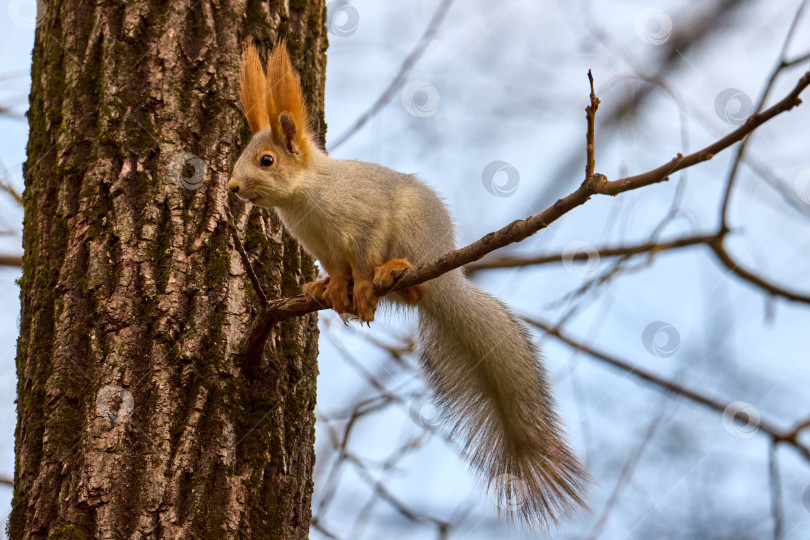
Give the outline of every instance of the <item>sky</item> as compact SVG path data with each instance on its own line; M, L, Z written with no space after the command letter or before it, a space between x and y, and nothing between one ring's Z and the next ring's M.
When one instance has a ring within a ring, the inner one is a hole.
M443 196L456 220L458 245L466 245L516 219L535 214L582 182L589 68L602 103L597 118L596 170L614 179L654 168L681 152L695 151L734 129L760 96L800 1L753 1L719 20L719 28L701 47L679 50L672 67L634 116L600 132L600 123L617 103L640 96L650 85L638 77L654 74L670 39L693 26L710 1L457 1L394 97L359 131L337 148L331 147L385 90L427 27L438 3L425 0L397 3L358 0L331 3L326 97L327 147L334 157L367 160L419 176ZM671 181L614 197L597 196L541 233L505 250L512 254L591 252L586 264L566 262L538 267L476 272L473 281L521 314L563 324L567 333L626 362L727 403L737 403L782 428L810 415L810 350L806 343L809 307L767 296L720 266L704 246L636 258L606 285L574 294L584 284L612 268L612 261L598 257L598 247L646 241L678 200L678 211L659 234L664 239L714 230L733 151L726 151L708 162L672 176ZM589 498L591 510L560 526L553 537L584 538L593 530L617 485L622 485L600 538L771 538L773 533L768 471L769 441L756 427L742 431L715 412L660 391L537 332L571 442L596 481ZM373 373L405 400L359 421L349 447L370 464L384 459L404 441L418 438L417 448L387 473L371 468L371 474L411 507L442 518L461 515L452 538L527 538L498 519L491 501L438 430L422 422L426 413L412 399L424 390L409 356L398 366L378 342L394 346L409 342L413 316L384 316L367 333L323 313L317 414L329 418L378 393L363 373ZM731 202L729 248L742 265L783 286L810 293L808 154L810 107L800 107L762 127L753 136ZM0 102L21 117L0 117L0 158L20 190L28 127L21 115L26 110L33 31L26 22L31 5L15 0L0 11ZM372 495L360 468L344 465L333 498L322 514L324 526L344 537L376 538L394 529L401 538L435 537L429 524L411 524L384 501L374 504L367 525L356 517ZM12 475L15 416L14 354L19 306L16 269L0 269L0 392L0 475ZM786 539L810 538L810 464L787 446L777 448ZM324 497L333 459L326 422L317 423L315 511ZM19 253L22 212L0 197L0 228L14 232L0 237L0 253ZM810 13L801 19L787 57L810 52ZM769 103L788 92L810 61L776 79ZM11 490L0 485L0 514L7 514ZM622 472L635 452L639 453L631 478L622 480ZM755 169L766 169L779 190L765 183ZM313 529L312 539L327 538Z

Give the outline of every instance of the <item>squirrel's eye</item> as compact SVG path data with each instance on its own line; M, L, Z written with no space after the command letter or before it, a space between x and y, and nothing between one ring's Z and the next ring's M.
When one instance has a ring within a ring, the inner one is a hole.
M270 155L265 155L261 156L260 165L263 167L268 167L274 164L274 158Z

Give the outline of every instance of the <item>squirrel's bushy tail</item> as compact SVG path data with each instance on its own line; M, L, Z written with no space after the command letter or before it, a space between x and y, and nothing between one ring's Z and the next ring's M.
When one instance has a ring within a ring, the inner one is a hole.
M475 471L485 479L498 507L526 525L551 525L577 505L582 505L589 477L565 442L563 430L555 410L547 375L528 330L501 302L478 289L457 269L430 282L428 292L419 304L420 365L425 379L437 397L439 408L449 422L453 437L461 446L462 453Z

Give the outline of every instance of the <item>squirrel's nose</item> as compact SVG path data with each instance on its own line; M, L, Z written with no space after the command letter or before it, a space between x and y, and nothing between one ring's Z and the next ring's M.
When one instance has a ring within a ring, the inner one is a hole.
M239 185L238 181L234 178L233 177L229 179L227 186L230 191L234 193L238 193L239 191Z

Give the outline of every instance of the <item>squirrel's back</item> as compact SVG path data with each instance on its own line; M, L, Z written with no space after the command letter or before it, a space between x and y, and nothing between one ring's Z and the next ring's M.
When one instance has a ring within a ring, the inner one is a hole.
M334 159L323 154L313 152L311 177L301 184L299 200L289 208L279 209L286 226L298 237L307 233L301 229L311 227L319 235L323 235L324 224L329 224L333 230L352 231L345 235L356 243L361 238L367 249L383 250L383 260L402 257L417 265L438 257L455 248L455 233L452 219L444 201L433 189L414 175L398 172L381 165L359 161ZM341 243L342 239L332 238L333 242Z

